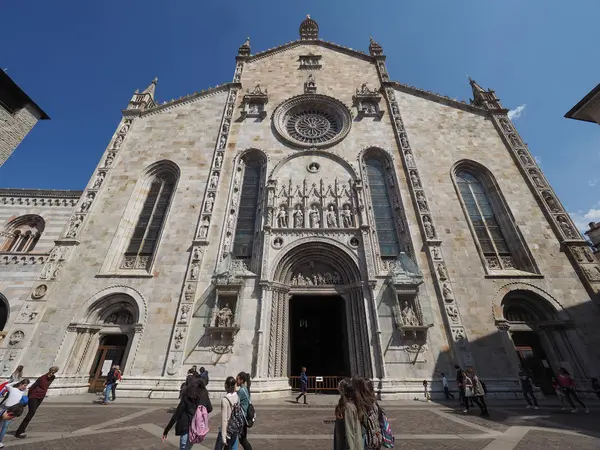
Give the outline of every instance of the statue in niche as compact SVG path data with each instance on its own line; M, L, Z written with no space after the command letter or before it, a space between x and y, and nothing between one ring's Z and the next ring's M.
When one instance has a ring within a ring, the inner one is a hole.
M582 247L574 246L575 247L571 247L573 253L578 262L583 262L584 260L584 250Z
M509 137L510 140L513 147L520 147L521 145L520 141L519 140L516 135L512 134Z
M430 216L423 216L423 223L425 230L427 238L432 239L436 237L435 229L429 217Z
M461 341L465 339L464 329L462 328L452 328L452 330L454 337L455 341Z
M545 187L545 185L538 173L535 169L531 169L529 172L533 181L536 186L540 188Z
M438 247L432 247L432 251L433 257L436 261L437 260L441 259L441 255L440 250Z
M437 266L437 271L440 279L443 280L447 279L447 273L445 268L443 264L441 263L440 262Z
M295 210L293 214L294 222L294 227L297 228L302 228L304 225L304 213L303 213L301 205L297 205Z
M410 178L414 188L419 188L421 187L419 179L416 173L416 171L410 171Z
M99 172L92 188L93 189L99 189L102 184L105 178L105 173L103 172Z
M330 205L328 209L327 216L327 224L328 228L336 228L338 227L337 216L335 209L333 205Z
M118 149L121 145L123 141L123 137L122 135L118 135L114 143L113 148Z
M442 289L444 298L446 301L450 302L455 299L454 298L453 293L450 287L449 283L444 283Z
M589 262L595 262L596 260L588 248L585 248L583 249L584 255L588 261Z
M571 238L577 237L576 236L571 226L568 222L566 218L563 216L559 216L557 219L562 230L566 237Z
M210 223L210 221L208 217L204 217L203 221L202 219L202 224L200 230L199 236L202 238L206 238L208 231Z
M343 208L341 212L342 220L344 229L345 228L352 228L353 226L353 217L351 209L350 211L350 206L346 204Z
M502 127L505 132L511 132L512 130L508 120L503 118L504 119L500 119L500 123Z
M319 170L319 165L316 163L314 162L310 164L308 168L309 172L314 173L318 172Z
M407 166L412 167L414 167L414 160L411 152L409 151L405 151L405 158Z
M320 213L315 204L311 208L309 215L310 223L311 228L319 228L320 226Z
M219 310L218 315L218 327L226 327L228 328L232 326L233 313L231 309L230 310L229 305L227 302L223 308Z
M276 217L277 221L277 224L279 228L287 228L288 226L288 214L285 206L281 206L278 212Z
M130 123L126 121L125 121L123 125L119 131L119 133L124 134L128 131L130 127Z
M401 144L403 148L408 148L408 142L405 133L401 133Z
M190 279L193 280L197 280L199 275L199 265L198 263L194 263L191 268L190 275Z
M198 260L200 259L200 255L201 253L199 248L197 247L195 247L193 253L193 258L194 260Z
M66 236L69 237L75 237L79 229L83 222L83 217L80 215L76 215L72 220L69 226L69 228Z
M230 124L231 120L227 118L224 121L222 128L222 133L227 134L229 130L230 126Z
M408 326L419 326L419 321L413 309L409 304L408 301L404 301L402 311L401 309L401 314L403 325Z
M234 231L235 223L235 213L231 213L227 222L227 228L228 232L232 232Z
M194 288L192 284L188 284L188 285L184 294L185 299L188 301L189 301L193 298L194 294Z
M80 211L83 212L84 212L88 211L90 207L95 196L94 193L88 193L88 194L84 201L82 202Z
M217 155L215 159L215 168L220 168L222 163L223 158L222 153L217 153Z
M224 149L226 145L227 137L226 135L221 135L219 139L218 148L219 149Z
M212 211L214 203L214 195L215 194L211 193L207 196L207 198L205 202L205 211L210 213Z
M226 116L230 117L233 114L234 106L233 104L229 104L227 108Z
M313 75L310 73L307 81L306 86L308 90L315 89L316 89L316 83Z
M455 305L447 305L446 307L446 311L451 321L455 323L458 323L458 311Z
M527 166L528 165L533 165L533 163L532 161L523 150L519 150L518 153L523 164Z
M219 178L219 176L217 172L213 172L212 176L210 177L209 188L214 189L216 189L218 184Z
M551 211L556 212L560 212L561 210L557 202L550 192L546 191L542 194L547 204Z
M109 152L105 160L104 167L107 168L111 166L114 160L115 155L114 152Z
M422 191L417 191L416 196L418 206L421 212L422 211L427 211L428 207L426 199Z

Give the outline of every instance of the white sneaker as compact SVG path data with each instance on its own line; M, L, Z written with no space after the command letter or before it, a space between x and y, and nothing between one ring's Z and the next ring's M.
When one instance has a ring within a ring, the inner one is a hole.
M527 405L526 407L527 409L531 409L533 407L531 405Z
M462 411L462 412L466 414L467 412L468 414L468 410L466 409Z
M565 411L569 408L564 407L562 407L561 410Z
M571 410L571 413L574 413L578 412L577 408L575 408Z
M539 406L533 406L533 409L538 410L539 408Z
M4 448L4 444L0 442L0 448Z

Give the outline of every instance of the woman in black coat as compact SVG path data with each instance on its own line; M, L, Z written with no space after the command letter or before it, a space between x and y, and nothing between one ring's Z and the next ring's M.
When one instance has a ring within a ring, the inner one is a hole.
M205 387L203 382L199 376L194 376L182 393L180 402L167 426L164 430L163 435L163 441L165 440L170 429L175 423L175 432L176 436L180 436L180 450L188 450L191 446L188 441L189 429L198 406L203 405L209 414L212 410L212 405L209 398L208 392Z

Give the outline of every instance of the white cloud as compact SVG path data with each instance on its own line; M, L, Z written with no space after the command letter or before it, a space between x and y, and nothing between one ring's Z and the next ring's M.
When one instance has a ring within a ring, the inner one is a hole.
M586 212L570 213L578 229L584 232L589 229L588 223L593 222L600 222L600 209L591 208ZM599 204L595 206L600 206Z
M600 183L600 177L598 177L598 178L590 180L588 180L588 184L590 187L594 187L599 181Z
M518 119L521 116L527 105L526 104L522 104L514 109L509 111L508 114L509 119L514 120Z

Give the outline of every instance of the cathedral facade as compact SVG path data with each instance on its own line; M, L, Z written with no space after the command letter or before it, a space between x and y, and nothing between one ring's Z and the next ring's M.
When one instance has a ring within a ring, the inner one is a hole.
M468 104L391 80L382 47L372 40L367 54L321 40L317 23L308 17L301 25L299 40L253 55L248 40L239 48L232 82L165 103L155 101L156 81L133 96L84 192L0 190L1 249L0 284L5 336L2 342L2 375L8 375L18 363L25 365L27 374L40 373L53 364L61 368L53 393L81 393L100 386L107 367L120 363L124 375L120 395L147 397L175 397L189 367L206 367L217 392L226 376L250 371L256 396L286 395L303 365L328 388L344 375L372 376L383 398L413 398L427 378L437 390L440 372L451 373L454 364L475 368L495 395L510 395L519 390L516 375L521 364L528 368L543 391L560 366L569 368L583 388L600 370L600 335L597 331L600 267L509 119L495 94L470 81L474 99Z

